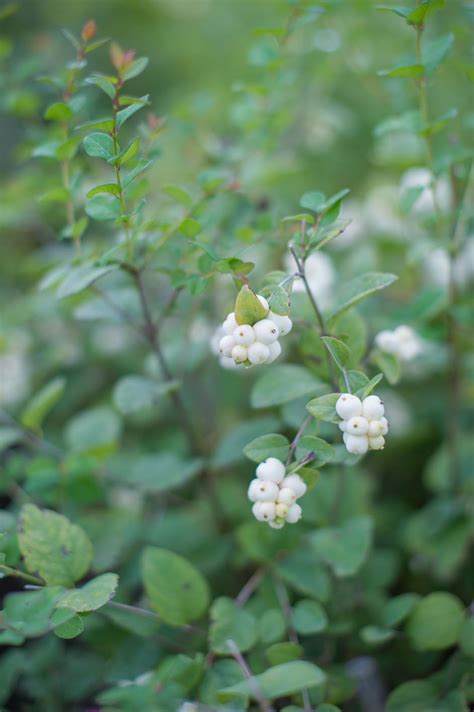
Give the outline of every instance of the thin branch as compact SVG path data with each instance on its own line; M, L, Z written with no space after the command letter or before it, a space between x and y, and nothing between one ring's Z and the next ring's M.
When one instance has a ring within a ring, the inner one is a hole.
M234 640L230 639L226 641L226 643L232 655L240 667L245 677L248 681L249 687L262 712L274 712L274 709L265 697L262 692L245 659L239 649Z
M40 578L17 569L15 569L3 564L0 564L0 571L3 571L6 575L21 579L26 581L31 584L34 584L40 587L44 587L45 584L43 580Z
M264 576L266 572L264 568L261 568L256 570L250 578L245 584L235 598L236 605L240 607L244 605L254 593Z
M307 426L308 426L312 419L312 415L307 415L303 422L290 445L289 451L286 463L287 467L290 464L294 454Z

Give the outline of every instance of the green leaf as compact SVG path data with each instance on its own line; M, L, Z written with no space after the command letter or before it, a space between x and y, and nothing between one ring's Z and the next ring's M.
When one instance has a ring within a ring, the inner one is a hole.
M188 217L184 219L181 223L179 227L179 231L189 238L193 238L194 237L201 232L202 228L201 224L197 220Z
M257 297L255 293L246 285L244 285L239 292L237 296L234 309L235 311L235 317L238 324L248 324L252 325L266 317L268 312Z
M360 632L360 636L364 643L371 645L381 645L394 638L395 633L394 631L373 625L367 625L362 628Z
M461 631L459 639L459 646L463 653L469 657L474 658L474 618L472 615L464 625Z
M71 618L55 627L54 632L57 637L67 640L77 638L84 630L84 622L81 616L74 614Z
M49 106L44 114L44 118L48 120L52 120L56 121L65 122L69 121L74 115L72 110L70 106L64 102L58 102Z
M308 213L301 213L295 215L287 216L281 220L284 222L300 222L304 221L311 226L315 221L314 216Z
M286 460L289 450L289 442L287 438L280 434L269 434L257 438L244 447L244 453L250 460L259 463L270 457L275 457L282 461Z
M340 396L340 393L331 393L311 400L305 407L314 418L328 422L337 423L341 420L335 410L335 405Z
M126 81L137 76L143 72L148 64L148 57L140 57L130 63L126 70L122 74L122 79Z
M222 597L215 600L212 605L210 613L211 617L211 622L209 630L209 645L211 650L215 653L222 655L230 655L230 650L227 643L228 640L233 640L241 652L245 652L253 647L257 640L256 621L253 615L239 607L229 598Z
M106 221L118 219L121 215L121 207L119 202L116 197L109 195L96 195L85 205L85 210L88 216L98 221Z
M328 619L326 613L321 605L317 601L306 599L298 601L293 609L293 613L292 617L294 626L297 632L303 635L312 635L320 632L326 629L328 623Z
M147 160L143 159L138 161L135 167L124 177L123 184L124 188L127 188L133 181L136 177L145 171L153 164L154 160Z
M18 535L20 550L24 558L26 568L32 573L41 577L49 585L71 586L86 573L90 566L93 552L91 543L83 530L58 513L48 510L41 510L33 504L25 504L21 510L18 527Z
M17 442L21 442L24 436L22 432L19 428L11 427L0 427L0 454L9 447Z
M250 419L232 427L222 439L219 443L212 459L212 467L217 468L226 467L239 461L244 459L243 451L248 442L279 428L280 424L278 419L272 416L264 416L254 419Z
M120 187L115 183L110 183L106 184L99 185L92 189L87 192L86 197L91 198L98 194L103 193L109 193L119 197L120 193Z
M291 364L283 364L268 368L255 384L251 393L251 403L253 408L265 408L283 404L309 394L315 394L323 388L324 384L320 381L305 367Z
M426 712L430 709L435 710L440 708L437 706L438 698L437 690L434 684L428 680L412 680L397 687L389 696L387 700L386 712Z
M462 627L465 621L465 614L464 607L459 599L450 593L442 592L433 592L419 601L409 617L406 629L407 634L412 644L416 650L441 650L450 647L456 643Z
M379 10L385 10L390 11L399 16L405 18L409 15L411 11L410 7L399 6L385 5L378 5L376 9Z
M186 207L190 207L193 203L193 199L191 195L184 189L177 185L171 185L164 186L162 189L163 192L178 202Z
M423 61L428 75L433 74L437 68L442 62L450 50L454 42L454 35L450 32L449 34L442 36L428 42L424 43L422 50Z
M27 428L31 430L38 431L43 421L48 414L54 407L61 397L64 391L66 381L63 377L59 377L52 380L37 393L30 401L20 417L20 422Z
M45 634L53 628L52 618L55 608L56 601L62 592L62 587L54 586L32 591L8 594L6 597L2 614L2 622L9 628L25 637L35 637Z
M113 399L115 405L121 413L126 414L135 413L152 407L162 397L179 388L179 381L172 381L161 383L156 382L138 375L131 375L123 378L115 385L113 393Z
M38 202L42 204L44 203L57 202L67 203L71 196L69 191L62 187L58 187L40 195L38 198Z
M117 112L116 118L117 128L120 129L123 124L133 115L149 103L149 95L143 96L136 102Z
M372 392L381 380L382 380L383 376L382 374L378 374L369 381L360 388L361 389L356 390L355 394L362 400L372 393Z
M277 286L272 292L269 301L269 306L271 311L276 314L284 316L288 316L290 309L290 292L286 289L281 286ZM291 290L291 284L290 287Z
M276 642L284 636L286 629L286 622L281 610L274 608L269 608L263 612L257 621L258 637L262 643L267 644Z
M372 294L387 287L397 280L397 276L389 273L368 272L357 277L346 284L343 284L339 290L339 294L338 303L329 316L330 319L346 311Z
M266 657L272 666L278 665L303 658L304 651L301 645L291 642L280 642L282 643L277 643L269 647L265 652Z
M95 75L88 77L85 81L85 83L94 85L98 87L106 94L113 99L115 95L116 91L115 86L111 80L103 75Z
M390 599L385 605L381 614L381 620L384 626L391 628L398 626L408 616L420 599L420 595L413 593L405 593Z
M400 362L396 355L389 353L377 350L372 353L372 362L380 369L387 380L392 385L396 384L399 381L401 370Z
M100 131L104 131L111 132L113 129L113 118L107 118L93 120L83 123L77 126L75 130L90 129L96 129Z
M165 623L176 626L185 625L201 617L207 610L209 603L209 590L207 582L199 571L186 559L170 551L154 547L147 547L144 552L141 561L142 574L145 588L151 607L155 610Z
M315 554L313 550L308 547L304 549L298 549L285 556L281 561L277 561L276 566L278 572L289 585L296 591L306 596L310 596L324 602L329 600L331 592L331 580L324 565Z
M105 573L91 580L79 589L72 590L68 591L61 596L56 604L57 608L69 608L76 612L81 612L94 611L105 605L115 594L118 583L118 576L114 573Z
M301 459L310 453L314 453L315 457L311 464L316 466L320 466L334 459L335 455L335 449L328 443L322 439L312 435L302 436L299 442L296 451L298 459Z
M428 15L444 7L445 1L443 0L424 0L413 10L406 16L406 19L409 24L418 25L422 25Z
M359 570L367 557L371 542L372 532L372 521L367 517L358 517L350 520L339 527L324 528L317 531L311 535L311 543L317 552L332 568L336 576L341 577L352 576Z
M328 243L336 238L343 233L351 222L351 219L347 219L343 220L339 220L325 227L323 226L316 232L315 236L311 238L311 251L320 249Z
M255 690L260 690L264 698L271 699L288 696L305 689L310 689L314 687L322 687L326 680L326 675L320 668L310 662L302 661L294 661L274 666L248 680L235 684L221 691L220 696L225 700L229 693L243 693L255 698Z
M121 422L116 413L110 408L106 406L97 406L80 413L67 423L65 435L68 445L74 452L86 452L98 454L106 453L115 447L121 432Z
M350 352L347 346L342 341L330 336L322 336L321 339L338 367L341 371L347 363L350 357Z
M155 454L141 455L131 466L127 465L126 471L122 476L120 481L132 484L139 489L146 492L160 492L174 489L186 484L202 470L203 462L199 457L185 460L173 452L162 452Z
M413 63L415 64L404 65L398 66L390 69L386 69L378 71L378 75L391 78L417 78L424 75L425 71L425 68L423 64Z
M80 266L70 268L66 273L65 277L61 282L56 292L56 296L61 299L77 294L88 287L100 278L109 273L117 269L117 265L109 265L102 267L97 267L93 265L84 264Z
M133 158L137 155L140 149L140 138L136 136L130 143L127 148L120 152L115 158L109 159L109 163L113 164L122 165Z
M114 157L114 143L112 137L106 133L95 132L85 137L83 141L84 149L90 157L95 157L107 160Z
M301 198L300 201L300 206L306 209L308 209L316 213L320 213L324 209L326 197L322 192L316 191L306 192Z
M299 468L297 472L306 484L308 493L314 487L320 476L320 471L311 467L305 466Z

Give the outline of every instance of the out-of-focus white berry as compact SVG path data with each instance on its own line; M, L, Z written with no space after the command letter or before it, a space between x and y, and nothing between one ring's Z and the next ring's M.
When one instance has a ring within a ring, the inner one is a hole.
M243 363L247 360L248 356L248 351L246 347L240 344L236 344L233 348L231 352L232 358L236 363Z
M379 436L374 438L369 438L369 448L372 450L381 450L383 449L385 444L385 440L383 436Z
M294 523L298 522L302 515L302 510L300 506L295 502L289 509L285 520L289 523Z
M393 333L396 339L400 341L407 341L412 339L417 336L413 328L407 325L400 325L395 329Z
M269 351L270 351L270 355L268 359L267 358L267 363L269 364L275 361L280 355L282 350L279 341L274 341L274 342L268 345Z
M382 433L382 435L386 435L387 434L389 429L388 422L386 417L382 417L381 419L380 417L380 424L381 422L383 428Z
M307 487L305 483L301 477L297 474L291 474L284 478L281 484L282 488L289 488L293 490L297 499L305 494Z
M238 326L237 322L235 318L235 312L230 312L232 313L228 314L222 326L223 329L226 334L231 335Z
M295 492L292 488L288 487L282 487L279 492L277 502L283 504L290 505L295 502L297 497Z
M262 364L266 362L270 355L270 351L268 346L262 343L258 342L253 342L248 348L248 359L251 363L255 365Z
M261 480L257 479L253 479L250 483L247 494L250 501L255 502L259 501L258 500L258 495L259 489L261 482Z
M260 510L260 514L264 522L265 521L273 521L276 516L276 506L274 502L266 501L261 503Z
M279 460L273 457L269 457L264 462L260 463L256 469L256 475L260 480L273 482L278 484L281 483L285 476L286 470L285 465Z
M236 344L234 339L232 335L226 335L220 340L219 345L219 350L222 355L228 358L232 356L232 350Z
M383 435L384 426L380 420L370 420L367 434L369 438L374 438Z
M267 311L268 313L269 309L269 305L267 299L261 295L258 294L256 295L262 305Z
M336 403L335 408L337 413L343 420L347 420L351 418L362 414L362 403L358 397L348 393L342 393Z
M251 494L255 499L255 501L265 502L268 501L275 502L277 498L279 490L278 486L275 482L260 480L258 480L258 485L253 486Z
M347 421L343 420L341 421L340 421L338 425L340 430L344 433L347 432ZM357 417L359 416L354 416Z
M380 419L384 414L384 407L382 402L378 396L374 395L370 395L363 400L362 405L362 415L369 420L376 419Z
M398 349L398 355L401 361L410 361L420 354L422 347L420 340L416 338L415 340L400 343Z
M362 455L366 453L368 449L369 445L367 436L363 435L354 435L346 434L345 441L346 448L350 453Z
M355 416L346 421L346 427L345 432L355 435L364 435L368 432L369 424L368 420L362 416Z
M270 521L269 522L269 526L274 529L279 529L283 528L284 524L282 522Z
M277 517L286 518L287 515L289 510L289 506L286 504L280 503L276 503L276 515Z
M251 344L255 341L255 337L253 329L251 325L245 324L244 325L240 325L234 330L233 335L236 344L247 346Z
M258 501L252 506L252 512L255 518L259 521L264 521L263 517L261 514L261 508L262 502Z
M383 330L376 335L375 339L375 343L378 348L382 351L395 354L397 352L398 342L397 338L394 332L387 330Z
M279 329L273 321L269 319L262 319L253 325L254 338L258 342L268 345L278 340L279 336Z
M285 336L291 331L292 327L292 322L289 316L285 316L276 314L274 312L270 311L268 315L268 319L275 323L279 330L281 336Z

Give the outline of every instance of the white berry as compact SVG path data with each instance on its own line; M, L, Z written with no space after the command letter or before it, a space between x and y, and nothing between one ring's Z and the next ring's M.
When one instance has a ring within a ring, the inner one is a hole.
M255 341L255 337L253 329L249 324L244 324L242 325L238 325L236 329L234 330L233 335L236 344L239 344L245 346L249 346Z
M380 420L370 420L369 423L367 433L368 437L378 437L383 434L383 429L384 429L383 425Z
M266 362L270 355L270 351L267 345L259 342L254 342L249 346L248 351L248 359L251 363L255 365L262 364Z
M277 498L279 490L278 486L276 483L269 481L265 481L258 479L258 485L253 486L251 494L255 499L255 501L266 502L275 502Z
M255 517L258 521L263 521L263 517L261 515L261 508L262 502L257 501L252 507L252 512Z
M369 438L369 446L371 450L381 450L383 449L385 444L385 440L383 436L379 436L374 438Z
M278 340L279 336L279 330L276 324L272 320L268 319L262 319L254 324L253 329L255 337L255 340L266 345L268 345Z
M284 525L282 522L270 521L268 522L269 526L274 529L281 529Z
M222 327L225 333L229 335L233 333L233 332L238 326L237 322L235 318L235 313L231 312L226 318L224 322Z
M236 344L233 348L231 352L232 357L235 363L243 363L247 360L248 356L248 351L246 347L240 344Z
M384 414L384 407L382 402L378 396L374 395L370 395L362 401L362 415L366 418L370 420L375 419L380 419Z
M346 425L345 432L355 435L365 435L367 432L369 427L369 423L367 419L361 416L355 416L346 421Z
M269 306L268 302L264 296L258 294L256 295L258 299L267 312L269 311Z
M305 494L307 487L305 483L301 477L297 474L291 474L283 479L281 484L282 488L289 488L293 490L297 499Z
M285 336L291 331L292 327L292 322L289 316L285 316L276 314L274 312L270 311L267 318L274 322L279 330L281 336Z
M390 353L396 353L398 346L398 340L395 332L387 330L382 330L375 338L375 342L379 349L382 351Z
M280 518L286 518L287 515L289 510L289 506L286 504L280 503L276 503L276 516Z
M340 421L338 425L340 430L345 433L346 431L347 433L347 421L343 420L341 421ZM357 417L359 416L354 416Z
M275 519L276 515L276 506L274 502L266 501L261 503L260 510L260 515L264 521L271 521Z
M355 454L362 455L366 453L368 449L369 445L367 436L363 435L356 435L344 434L347 436L344 438L345 442L346 448L350 453Z
M395 329L393 333L397 340L402 341L409 341L417 338L416 332L409 326L405 325L400 325Z
M270 355L268 359L267 358L267 363L269 364L273 362L280 356L282 349L279 341L276 341L268 345L269 351L270 351Z
M298 522L302 515L302 510L300 506L296 503L289 508L286 518L287 523L294 523Z
M273 457L269 457L263 462L259 464L256 470L256 476L261 480L280 484L285 476L286 470L285 465L279 460Z
M261 481L262 480L256 479L255 479L250 482L247 493L249 500L253 502L257 502L258 500L258 491L257 491L260 485Z
M232 356L232 350L235 345L235 341L232 335L226 335L220 340L219 345L219 350L222 355L228 358Z
M382 435L386 435L387 434L389 429L388 424L387 418L386 417L382 417L381 419L380 417L380 422L382 425L383 426Z
M349 393L343 393L336 402L335 408L337 413L343 420L347 420L351 418L362 414L362 404L359 398Z
M289 505L293 504L297 498L295 492L292 488L288 487L282 487L279 492L277 502L282 504Z

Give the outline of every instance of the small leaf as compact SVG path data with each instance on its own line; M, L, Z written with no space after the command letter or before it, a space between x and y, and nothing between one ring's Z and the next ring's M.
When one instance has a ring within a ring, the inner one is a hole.
M140 138L136 136L130 143L125 150L121 152L114 158L109 160L108 162L113 164L122 165L136 156L140 149Z
M141 562L142 574L146 592L152 607L166 624L177 626L185 625L201 617L207 609L209 604L209 590L207 582L202 575L189 561L173 552L154 547L147 547L143 553Z
M284 364L270 367L256 382L251 393L251 403L253 408L265 408L283 404L306 395L316 394L325 387L309 370L302 366L290 364Z
M148 57L142 57L138 58L129 64L127 68L122 74L122 79L126 81L137 76L143 72L148 64Z
M314 453L315 457L314 461L313 461L316 466L321 466L335 458L335 449L328 443L322 439L312 435L309 435L302 437L297 446L296 453L299 460L311 453Z
M413 63L415 64L403 65L388 69L378 71L378 75L391 78L417 78L423 76L425 69L424 64Z
M65 277L61 282L56 293L59 300L81 292L103 276L114 270L118 269L117 265L110 265L103 267L97 267L85 264L80 266L70 268L66 273Z
M83 612L94 611L105 605L115 594L118 583L118 576L113 573L105 573L93 579L87 583L81 588L68 591L61 596L57 602L56 607L71 609L76 612Z
M326 200L326 196L322 193L318 191L312 191L304 194L300 200L300 206L307 209L314 211L316 213L320 213L324 208Z
M74 614L71 618L55 627L54 632L57 637L67 640L77 638L84 630L84 622L81 616Z
M322 688L326 680L326 675L321 669L312 663L304 661L293 661L271 667L262 673L251 678L221 690L219 695L224 702L228 693L240 693L255 697L255 691L259 690L265 699L275 699L292 695L304 689L310 689L314 687Z
M116 113L116 118L117 128L121 128L122 125L133 115L142 108L149 103L149 94L139 98L136 103L131 104L125 108Z
M179 231L185 235L186 237L190 238L194 237L201 232L202 228L201 224L197 220L188 217L184 219L181 223L179 227Z
M85 209L88 216L98 221L108 221L117 219L121 217L121 208L120 203L115 196L109 195L95 195L86 205Z
M38 431L44 419L57 403L63 394L66 383L64 378L60 377L54 379L41 389L31 400L21 415L20 422L27 428L31 430Z
M89 129L96 129L102 131L106 131L110 132L113 128L113 119L107 117L105 118L92 120L81 124L76 127L76 130Z
M82 529L61 515L49 510L41 510L33 504L23 505L20 515L18 529L18 537L20 550L24 558L26 567L30 572L43 578L48 585L57 585L70 586L87 572L91 563L93 550L91 543Z
M228 639L232 639L242 653L254 647L257 639L256 620L252 615L236 605L234 601L228 598L221 597L215 600L211 608L211 622L209 630L209 645L211 650L217 654L226 655L230 655L230 650L227 643Z
M291 642L280 642L282 643L277 643L271 646L265 651L265 655L271 666L274 666L300 659L304 656L304 651L301 645Z
M129 483L141 491L153 493L168 491L185 485L202 470L203 462L201 458L184 459L173 452L162 452L154 454L146 454L139 457L131 466L127 466L126 471L119 476L121 482Z
M405 593L390 599L385 605L381 614L381 618L383 625L389 628L393 628L397 626L408 616L420 599L420 595L413 593Z
M381 380L382 380L383 376L382 374L378 374L373 377L370 381L354 393L362 400L372 393L372 392Z
M140 376L131 375L123 378L116 384L113 394L114 403L121 413L128 414L135 413L153 406L159 398L179 388L179 381L170 381L162 383L158 383Z
M44 114L44 118L48 120L52 120L56 121L65 122L69 121L74 115L72 110L70 106L64 102L58 102L49 106Z
M106 160L114 157L114 143L112 137L105 133L95 132L85 137L83 141L84 149L89 156L96 157Z
M325 528L317 530L310 538L312 544L316 551L331 567L337 577L352 576L359 570L366 558L371 544L372 528L372 521L367 517L358 517L350 520L337 528Z
M429 594L417 603L408 620L406 631L411 642L416 650L442 650L455 644L465 621L465 614L464 607L458 597L446 592L435 592Z
M235 317L238 324L248 324L253 325L258 321L264 319L267 315L268 311L262 304L253 291L246 285L244 285L239 292L237 296L234 309L235 311Z
M164 187L163 186L162 191L169 196L186 207L190 207L193 203L193 199L191 195L184 189L177 185L168 185Z
M433 74L449 52L454 42L454 35L450 32L449 34L439 37L424 44L422 50L423 62L429 75Z
M321 339L326 347L337 366L341 370L345 367L350 357L350 352L348 347L341 341L333 337L327 336L322 336Z
M381 645L391 640L395 635L395 631L377 626L373 625L368 625L361 628L360 635L361 639L368 645Z
M317 601L306 599L298 601L293 610L292 618L296 631L302 635L312 635L320 632L326 629L328 622L328 618L322 606Z
M259 463L270 457L275 457L282 461L286 460L289 450L289 442L287 438L280 434L269 434L257 438L244 447L244 453L250 460Z
M346 284L341 286L339 293L338 303L331 313L329 317L331 319L345 311L377 291L387 287L397 280L397 276L389 273L368 272L357 277Z
M47 633L53 626L51 619L54 611L56 601L63 591L60 586L50 586L38 590L18 593L13 593L6 596L2 613L2 623L14 632L25 637L35 637Z
M94 85L98 87L111 98L113 99L115 95L116 90L114 85L110 79L103 75L94 75L85 79L85 83Z
M335 405L340 396L340 393L332 393L313 399L306 405L306 409L314 418L328 422L334 423L338 423L340 419L335 409Z
M300 222L304 221L311 226L315 221L314 216L308 213L301 213L294 215L288 216L282 219L282 222Z
M419 5L406 16L407 22L414 25L422 25L426 17L430 14L444 7L445 0L423 0Z
M103 193L109 193L119 197L120 193L120 188L116 183L112 183L105 184L99 185L92 189L87 192L86 197L91 198L98 194Z
M115 412L110 408L106 406L96 406L80 413L67 423L65 434L68 445L74 452L88 452L98 454L107 453L115 447L121 431L121 421Z
M290 311L290 292L286 289L281 286L277 286L273 291L269 299L269 306L271 311L276 314L284 316L288 315ZM291 289L291 283L289 288Z
M372 360L376 366L380 369L390 384L393 385L397 383L400 377L401 368L399 359L393 354L377 350L372 353Z

